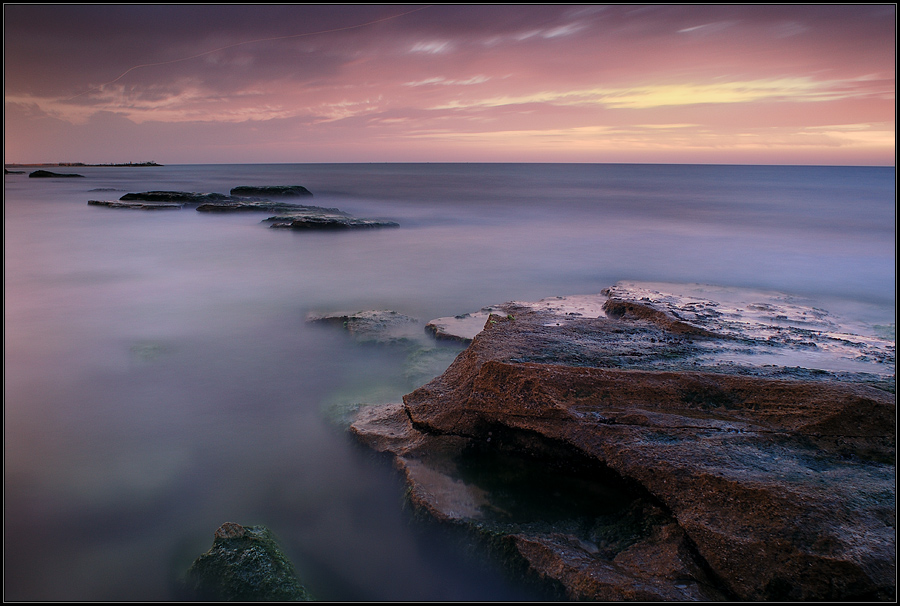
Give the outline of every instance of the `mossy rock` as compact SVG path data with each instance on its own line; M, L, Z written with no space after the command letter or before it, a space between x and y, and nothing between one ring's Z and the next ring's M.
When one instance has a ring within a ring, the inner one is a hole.
M216 532L212 548L195 560L187 573L186 588L192 598L205 601L309 601L313 599L297 578L292 564L283 553L269 530L262 526L245 527L235 523L225 523Z

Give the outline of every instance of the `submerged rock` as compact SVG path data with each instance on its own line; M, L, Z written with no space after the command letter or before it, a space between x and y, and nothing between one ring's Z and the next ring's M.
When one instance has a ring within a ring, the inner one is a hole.
M291 186L241 186L232 188L230 192L232 196L252 196L275 197L289 197L312 196L313 194L307 188L297 185Z
M327 314L309 313L306 318L306 322L321 324L338 325L352 335L355 340L361 343L386 345L401 344L410 344L416 342L422 333L417 319L391 310L369 310L350 313L339 312Z
M216 531L212 548L196 559L188 571L185 582L186 590L191 598L206 601L307 601L313 599L297 578L292 564L281 550L270 531L262 526L245 527L235 523L225 523Z
M44 170L39 170L31 172L28 176L31 178L84 178L84 175L77 174L73 173L55 173L50 171Z
M740 332L740 315L729 316L730 328L721 332L705 315L722 322L727 305L702 306L651 295L618 285L588 306L597 314L576 315L550 303L502 305L443 375L404 397L402 403L362 409L351 430L360 441L391 455L408 480L411 502L435 519L470 529L487 542L503 544L508 559L525 561L532 573L560 585L569 599L616 600L893 600L895 596L895 406L892 345L865 337L867 348L885 353L880 362L869 357L867 373L769 365L769 347L785 356L797 346L758 338L758 324ZM515 498L497 478L523 461L531 462L518 485L534 489ZM570 492L547 485L548 478L572 472L579 489ZM520 503L545 499L543 509L521 510ZM575 494L597 494L583 503Z

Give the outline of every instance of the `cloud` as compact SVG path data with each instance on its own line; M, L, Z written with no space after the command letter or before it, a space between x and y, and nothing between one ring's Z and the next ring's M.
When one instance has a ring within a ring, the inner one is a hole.
M485 140L519 158L516 147L537 141L560 158L568 139L574 150L658 147L676 155L678 146L790 145L854 150L870 144L893 154L895 7L689 5L689 6L601 6L523 5L514 10L502 5L359 6L350 12L327 5L246 5L8 6L5 51L6 108L16 108L18 141L27 141L25 123L61 128L60 140L81 126L108 130L97 136L116 136L125 124L213 133L241 132L241 141L265 130L267 137L251 144L263 147L289 123L292 128L312 129L330 148L358 155L361 140L431 143L438 159L442 143L455 148L457 159L467 144L474 155ZM297 135L296 141L308 140L311 129ZM19 144L7 137L8 154Z
M829 101L873 94L872 88L856 86L862 80L817 81L808 77L787 77L742 81L728 81L697 84L692 83L580 89L564 91L544 91L515 96L502 96L469 101L455 100L434 109L465 109L541 103L556 105L600 105L609 109L647 109L659 107L707 104L728 104L767 101L803 102ZM889 92L882 89L881 94Z
M739 23L736 21L720 21L684 28L677 30L679 34L709 35L718 33L733 27Z
M418 42L411 47L410 52L414 53L437 54L441 54L449 52L453 45L448 41L421 41L423 42Z
M433 77L418 81L408 82L403 83L403 86L413 87L437 85L446 86L466 86L484 83L492 79L490 77L482 75L479 75L464 79L449 79L442 77Z

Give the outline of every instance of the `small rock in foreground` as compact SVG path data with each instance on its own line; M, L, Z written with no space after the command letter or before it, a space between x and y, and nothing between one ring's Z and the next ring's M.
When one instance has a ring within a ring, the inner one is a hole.
M187 574L186 589L193 599L208 601L309 601L313 599L297 578L292 564L283 553L269 530L262 526L244 526L234 523L225 523L216 532L212 548L194 561Z

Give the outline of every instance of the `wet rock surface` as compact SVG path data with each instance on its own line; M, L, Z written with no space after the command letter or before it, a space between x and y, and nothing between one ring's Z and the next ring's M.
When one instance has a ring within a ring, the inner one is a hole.
M627 600L893 600L895 596L895 408L893 342L868 335L852 335L826 313L817 316L818 328L799 326L806 342L827 343L839 334L842 344L815 359L831 361L832 370L752 363L755 354L768 361L772 348L785 359L797 346L762 336L773 322L738 311L707 297L716 307L637 284L619 284L577 311L566 298L501 306L444 374L392 404L362 409L350 430L362 443L391 456L407 478L410 502L433 519L467 528L490 543L504 545L507 559L524 561L532 574L558 585L569 599ZM868 350L844 368L847 352L859 352L860 338ZM568 492L555 483L565 478L580 488ZM791 335L791 322L772 317ZM509 479L511 469L522 470L519 480ZM799 319L810 311L798 305Z
M272 228L287 228L297 230L336 230L368 228L386 228L399 227L399 223L387 220L369 219L335 215L329 215L311 216L299 216L290 218L273 218L269 220Z
M174 191L149 191L145 192L127 193L119 198L120 201L172 202L186 204L198 204L229 200L228 196L220 193L205 193Z
M340 209L306 205L270 199L275 198L293 198L313 195L303 186L242 186L231 189L231 194L172 191L149 191L123 194L118 200L88 200L89 205L121 209L155 210L194 207L198 212L211 213L256 212L278 213L263 220L269 227L299 230L336 230L399 227L397 222L384 219L354 217Z
M422 330L417 319L392 310L367 310L349 313L345 312L319 313L313 312L307 314L306 321L312 323L339 326L345 330L359 343L386 345L410 343L419 340Z
M51 171L43 170L37 170L28 174L29 178L84 178L84 175L73 173L56 173Z
M130 201L88 200L88 205L97 206L103 206L111 208L120 208L142 210L154 210L177 209L182 209L185 204L174 202L154 202Z
M314 196L306 187L296 185L290 186L240 186L230 189L231 196L238 196L287 197Z
M499 308L485 307L477 312L461 314L456 316L434 319L427 323L425 328L435 339L468 343L481 331L492 313L499 312Z
M307 601L313 599L297 578L292 564L281 550L271 532L263 526L244 526L234 523L225 523L216 531L212 548L197 558L187 572L185 583L185 591L190 599L205 601Z

